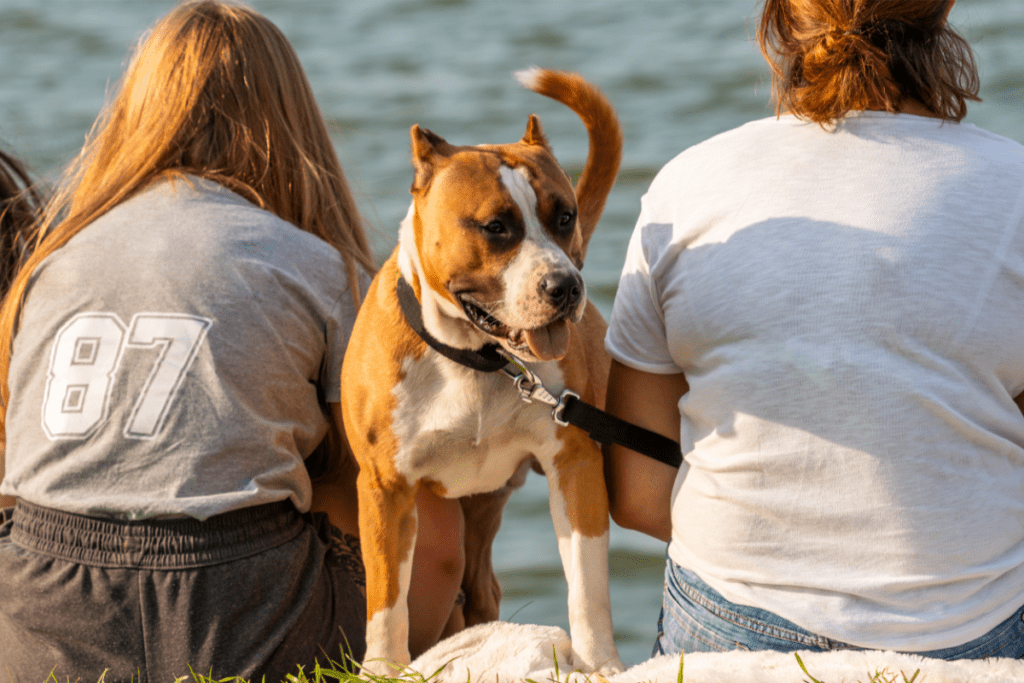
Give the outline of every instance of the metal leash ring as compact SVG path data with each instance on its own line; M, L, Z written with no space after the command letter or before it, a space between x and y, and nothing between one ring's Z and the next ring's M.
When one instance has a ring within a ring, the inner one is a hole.
M510 362L502 370L512 381L518 391L523 401L528 402L538 401L551 406L557 407L560 402L544 386L539 377L517 359L503 351L498 352ZM509 367L514 366L518 373Z
M566 402L569 397L572 397L579 400L581 396L577 393L567 389L560 394L557 404L552 408L552 417L555 423L561 426L568 426L570 423L562 417L566 407Z

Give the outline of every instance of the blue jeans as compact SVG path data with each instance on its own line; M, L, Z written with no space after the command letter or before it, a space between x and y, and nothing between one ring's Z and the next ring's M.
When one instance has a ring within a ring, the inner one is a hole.
M783 652L804 651L858 650L863 648L814 634L767 610L738 605L728 601L694 574L668 559L662 611L658 623L658 635L652 654L707 652L738 650L770 650ZM1024 658L1024 605L1016 613L982 637L962 645L926 652L911 653L920 656L947 660L995 657Z

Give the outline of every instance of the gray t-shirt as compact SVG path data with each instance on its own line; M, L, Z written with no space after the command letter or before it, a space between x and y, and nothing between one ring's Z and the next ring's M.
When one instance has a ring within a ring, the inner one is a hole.
M339 401L341 362L356 312L344 264L336 249L211 181L190 179L160 182L97 219L41 264L33 276L12 351L5 478L0 491L40 505L83 514L138 518L184 515L202 519L231 510L290 498L301 512L309 509L312 489L303 461L324 437L328 424L326 403Z

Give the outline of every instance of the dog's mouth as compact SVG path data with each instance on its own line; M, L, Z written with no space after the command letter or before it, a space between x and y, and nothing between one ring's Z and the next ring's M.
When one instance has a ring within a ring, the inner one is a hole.
M569 340L568 321L565 317L561 317L543 326L531 329L512 328L495 317L480 305L471 301L465 294L458 297L467 318L479 329L490 336L502 341L509 350L520 357L532 357L542 361L562 359L567 351Z
M500 338L507 338L511 332L511 328L500 321L479 305L474 303L467 296L460 296L459 300L465 313L472 323L484 332L492 336Z

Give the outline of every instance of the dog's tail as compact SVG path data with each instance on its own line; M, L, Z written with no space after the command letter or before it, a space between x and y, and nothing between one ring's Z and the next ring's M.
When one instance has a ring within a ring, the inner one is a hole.
M515 77L524 87L563 103L574 111L582 120L589 134L589 149L587 159L576 186L578 209L578 220L582 236L582 258L586 255L587 246L602 214L607 197L616 179L622 155L622 133L618 118L610 102L598 88L577 74L534 67L515 73Z

